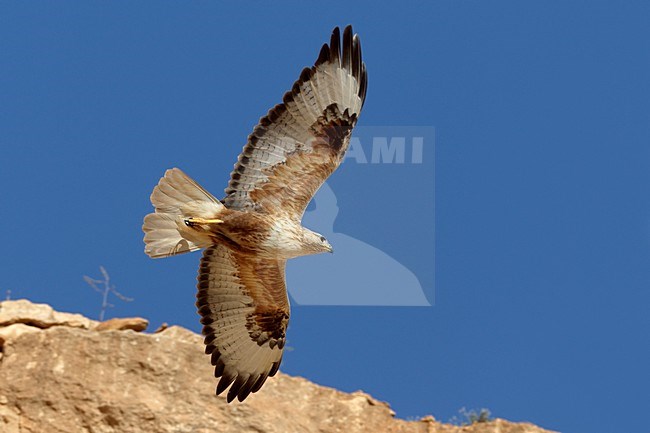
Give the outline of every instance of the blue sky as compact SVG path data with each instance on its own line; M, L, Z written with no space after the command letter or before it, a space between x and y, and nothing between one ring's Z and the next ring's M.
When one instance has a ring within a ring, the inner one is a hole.
M119 290L136 300L118 304L108 316L140 315L151 320L153 328L166 321L199 331L194 299L198 254L154 261L144 255L140 220L151 209L147 196L167 167L179 166L219 196L236 157L255 123L289 89L302 67L311 64L334 26L352 23L360 36L369 73L368 97L358 126L384 131L402 127L435 127L435 140L426 139L422 164L345 164L330 181L339 212L333 229L385 253L415 274L432 307L372 307L294 306L283 371L347 391L361 389L388 403L404 418L430 414L447 421L461 408L489 408L496 417L533 422L563 432L645 431L650 407L650 193L650 5L646 2L400 2L395 6L360 2L224 4L220 2L117 1L109 2L4 2L0 11L0 163L2 238L0 292L97 317L100 297L83 283L82 275L99 276L98 266L106 266ZM367 267L341 272L338 284L359 284ZM298 261L291 270L306 282Z

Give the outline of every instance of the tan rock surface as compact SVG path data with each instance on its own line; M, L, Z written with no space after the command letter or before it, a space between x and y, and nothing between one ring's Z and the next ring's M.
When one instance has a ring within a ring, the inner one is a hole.
M131 318L115 318L104 321L95 326L94 330L98 331L119 330L132 330L138 332L143 331L147 329L149 323L147 319L136 317Z
M0 301L0 326L5 326L17 323L21 323L40 328L48 328L54 326L64 326L87 329L93 328L98 322L87 318L79 314L57 312L50 305L32 303L26 300Z
M41 330L38 328L20 323L17 323L6 326L0 327L0 346L4 346L5 342L16 338L22 334L32 332L38 332Z
M0 431L4 433L119 433L170 432L179 433L236 432L301 433L318 432L509 433L542 433L547 432L533 425L500 420L463 427L441 424L429 417L420 421L406 421L395 418L389 406L362 392L346 393L314 384L302 378L281 374L269 380L262 390L242 403L227 404L224 398L213 395L216 383L208 357L204 355L200 336L180 327L172 326L156 334L137 333L130 330L119 332L99 332L79 326L53 326L42 328L33 326L33 332L10 332L2 345L3 356L0 360ZM37 314L28 312L28 305L23 303L21 307L29 318ZM40 314L42 306L33 304ZM8 323L29 323L18 320ZM0 303L1 310L7 303Z

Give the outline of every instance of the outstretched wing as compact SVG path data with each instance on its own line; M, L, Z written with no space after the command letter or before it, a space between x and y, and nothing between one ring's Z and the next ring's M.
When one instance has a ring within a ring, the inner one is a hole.
M239 253L224 245L214 245L204 251L199 270L197 304L205 337L206 354L210 354L216 377L221 377L217 387L218 395L232 384L227 395L228 403L236 397L242 402L251 392L259 390L269 376L275 375L281 362L290 312L285 283L285 260L266 259Z
M356 123L365 99L367 83L366 67L362 60L359 37L353 34L350 25L344 29L342 47L338 27L333 30L330 43L323 46L314 67L304 69L290 91L284 94L283 103L272 108L253 130L232 172L224 201L228 208L243 210L257 210L275 214L282 213L300 221L305 209L314 194L331 173L339 166L348 147L351 132Z

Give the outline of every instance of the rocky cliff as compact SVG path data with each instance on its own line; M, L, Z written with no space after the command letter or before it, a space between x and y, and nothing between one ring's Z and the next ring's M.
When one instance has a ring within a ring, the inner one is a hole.
M396 419L389 406L362 392L346 393L314 384L302 378L280 374L267 382L263 390L242 404L227 404L224 397L214 396L213 370L203 352L201 336L176 325L154 333L143 333L148 323L143 319L114 319L100 323L76 314L55 312L50 306L19 300L0 302L0 431L6 433L49 433L232 432L282 433L336 432L523 433L542 433L547 431L527 423L510 423L500 419L464 427L442 424L429 417L414 422Z

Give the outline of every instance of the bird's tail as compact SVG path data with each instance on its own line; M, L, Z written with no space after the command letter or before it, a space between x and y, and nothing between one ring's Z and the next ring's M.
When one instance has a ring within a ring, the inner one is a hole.
M196 250L210 246L212 242L206 231L194 229L194 221L199 220L203 222L217 222L219 213L225 208L223 204L177 167L166 171L153 191L150 198L156 211L145 216L143 225L145 248L145 253L153 258L166 257Z

